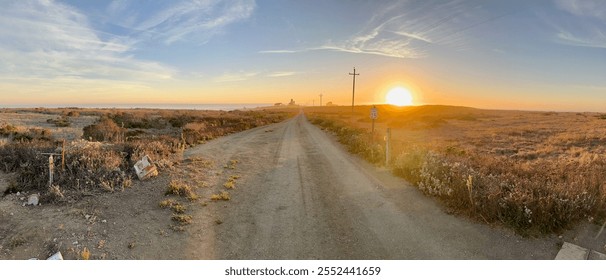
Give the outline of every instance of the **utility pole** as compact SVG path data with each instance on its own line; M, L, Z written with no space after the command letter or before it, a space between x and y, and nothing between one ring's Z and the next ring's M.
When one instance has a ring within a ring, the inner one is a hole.
M357 75L361 75L358 73L356 75L356 70L354 66L354 70L353 73L349 73L349 75L353 75L353 82L352 99L352 114L354 110L355 89L355 78Z
M320 99L320 106L322 106L322 98L323 94L321 94L319 95Z

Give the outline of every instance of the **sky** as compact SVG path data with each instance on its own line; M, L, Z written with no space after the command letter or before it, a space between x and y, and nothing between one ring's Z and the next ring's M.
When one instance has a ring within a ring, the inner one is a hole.
M101 1L51 0L0 0L0 106L35 105L130 104L285 103L292 99L303 105L319 104L319 95L323 94L323 101L341 105L351 105L353 67L357 68L355 104L385 103L384 96L394 86L406 87L412 92L415 104L442 104L501 109L576 111L606 111L606 1L600 0L408 0L393 1L349 0L242 0L160 1L138 0Z

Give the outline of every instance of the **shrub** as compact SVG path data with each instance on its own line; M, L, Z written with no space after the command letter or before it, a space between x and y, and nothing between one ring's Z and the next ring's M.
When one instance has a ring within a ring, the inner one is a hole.
M47 123L49 123L53 124L57 127L68 127L72 124L67 116L62 116L56 119L47 119Z
M111 119L106 117L102 117L96 124L90 125L83 128L83 139L102 142L120 142L124 140L124 136L126 130L120 127Z

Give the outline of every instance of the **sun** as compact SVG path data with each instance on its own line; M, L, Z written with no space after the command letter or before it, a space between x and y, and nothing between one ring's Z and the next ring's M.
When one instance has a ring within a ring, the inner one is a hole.
M399 106L408 106L413 104L413 100L412 95L408 89L401 87L395 87L388 92L385 97L387 105L388 104Z

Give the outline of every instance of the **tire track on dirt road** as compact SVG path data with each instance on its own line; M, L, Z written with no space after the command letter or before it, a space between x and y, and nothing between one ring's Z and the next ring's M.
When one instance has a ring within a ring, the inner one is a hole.
M232 155L243 155L241 168L244 174L230 200L219 214L223 223L216 228L215 257L222 259L553 259L558 249L555 238L527 239L518 236L507 230L474 223L469 220L446 214L440 206L401 179L395 177L348 154L333 138L309 123L302 113L290 120L233 136L229 136L201 146L197 153Z

